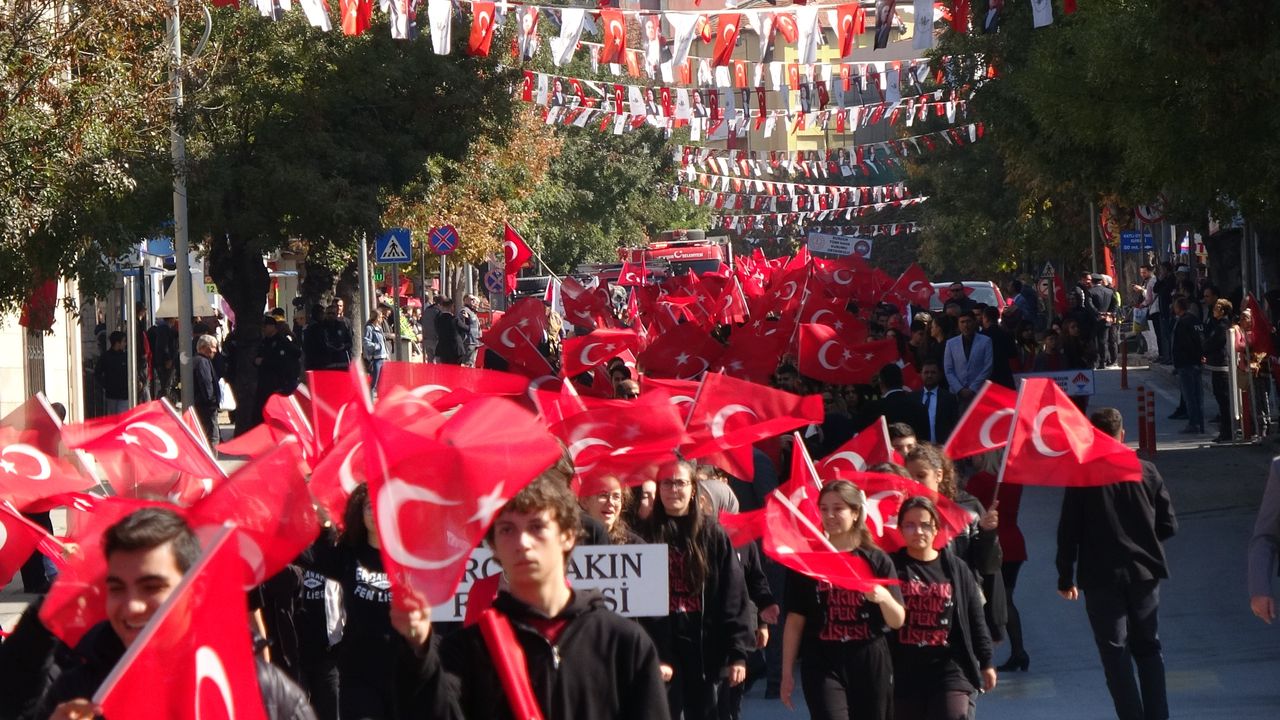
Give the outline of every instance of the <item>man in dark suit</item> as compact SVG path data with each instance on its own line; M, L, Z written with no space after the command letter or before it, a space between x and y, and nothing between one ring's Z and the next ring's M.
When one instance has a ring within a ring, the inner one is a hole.
M928 425L928 418L922 403L903 387L903 379L902 368L896 364L887 364L880 370L878 377L882 396L868 407L867 416L874 419L877 415L883 415L888 424L901 422L911 426L919 439L927 437Z
M927 361L922 364L920 373L924 389L911 395L924 408L927 418L926 433L918 437L941 446L946 442L959 419L959 404L955 396L942 384L943 374L941 366L935 361Z
M982 309L982 328L981 333L992 340L992 367L989 379L993 382L1011 389L1015 388L1012 367L1012 360L1017 357L1016 346L1012 335L999 325L1000 314L998 308L989 306Z

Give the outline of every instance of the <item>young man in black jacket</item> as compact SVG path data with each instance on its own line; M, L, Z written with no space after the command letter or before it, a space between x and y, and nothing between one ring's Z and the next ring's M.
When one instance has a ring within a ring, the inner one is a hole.
M1164 665L1158 633L1158 581L1169 576L1162 542L1176 533L1177 525L1169 494L1154 464L1142 460L1142 482L1122 482L1098 487L1066 488L1058 531L1059 595L1075 601L1083 589L1086 609L1102 661L1106 681L1120 720L1165 720L1168 716ZM1102 408L1090 415L1094 426L1123 442L1124 436L1121 413L1112 408Z
M89 700L151 619L182 581L183 575L198 561L201 550L195 534L183 519L171 510L153 507L136 511L107 530L103 544L107 562L105 585L107 620L91 628L74 650L72 662L66 666L45 694L37 711L25 717L42 720L87 720L95 716L96 709ZM277 668L259 658L257 675L268 717L274 720L316 720L304 693ZM24 616L24 621L38 622L38 616Z
M638 624L623 619L607 609L598 591L571 589L566 581L565 567L577 539L579 509L565 479L553 467L516 496L499 512L486 538L509 583L509 590L500 592L492 606L500 621L508 621L525 660L523 668L536 703L546 720L665 720L669 715L655 646ZM403 716L448 720L467 718L507 719L516 717L497 670L502 658L496 660L479 627L474 625L439 641L432 632L429 607L404 611L392 609L392 623L409 640L405 652L415 652L414 675L401 678Z

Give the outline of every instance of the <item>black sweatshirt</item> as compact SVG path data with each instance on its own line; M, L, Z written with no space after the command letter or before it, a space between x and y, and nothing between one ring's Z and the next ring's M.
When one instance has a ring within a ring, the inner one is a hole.
M601 595L593 590L575 591L569 605L556 618L567 622L554 644L534 627L547 619L508 593L499 593L492 606L508 618L525 656L531 687L545 718L559 720L666 720L669 715L655 647L639 626L609 611ZM479 626L471 626L438 641L435 632L423 655L414 663L416 674L402 680L401 716L448 720L470 719L505 720L514 718ZM401 652L412 653L404 643Z
M1169 577L1162 541L1176 534L1177 524L1169 494L1158 471L1152 463L1142 460L1142 482L1122 482L1099 487L1069 488L1065 491L1058 530L1057 564L1059 573L1059 591L1075 586L1086 589Z

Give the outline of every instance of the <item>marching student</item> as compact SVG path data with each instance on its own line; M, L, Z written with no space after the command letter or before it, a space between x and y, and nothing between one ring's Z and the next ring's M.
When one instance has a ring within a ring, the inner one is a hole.
M644 622L657 645L672 719L704 720L716 717L716 697L723 672L730 687L740 685L746 678L746 658L756 645L747 617L748 607L743 573L727 534L715 520L704 515L697 506L698 488L692 464L680 461L669 476L658 483L658 499L642 533L648 542L666 544L669 548L669 615Z
M799 658L804 698L814 720L862 718L888 720L892 717L894 674L886 634L903 626L906 617L898 587L879 585L871 592L852 592L789 570L786 585L787 616L784 629L781 700L793 710L794 666ZM887 578L897 577L890 557L876 546L865 524L865 496L851 481L839 480L825 485L818 496L818 507L828 539L837 550L857 555L868 563L876 577Z
M597 480L584 482L579 502L586 515L602 524L606 532L610 544L638 544L643 542L639 535L632 531L625 518L632 496L628 488L624 488L616 476L607 475Z
M993 664L991 640L985 622L979 588L971 571L947 546L939 551L932 545L942 521L934 502L920 496L908 499L900 507L897 523L907 546L893 554L907 619L893 636L891 646L894 664L895 720L967 720L973 694L979 690L989 691L996 686L997 674Z
M408 641L403 651L413 662L405 664L414 672L402 682L401 716L451 720L457 718L546 718L550 720L665 720L668 716L656 650L640 626L609 611L598 590L573 590L566 581L566 564L578 538L579 507L568 487L569 477L553 467L505 504L485 538L508 582L478 623L440 640L432 630L429 608L407 597L408 609L392 609L391 622Z
M39 709L27 717L54 720L89 720L97 716L97 708L89 700L142 631L147 623L182 582L183 576L200 558L200 546L193 531L176 512L162 508L146 508L132 513L106 531L104 545L107 567L104 592L108 619L90 629L76 647L71 659L46 693ZM303 691L278 668L258 657L257 674L268 716L281 720L315 720Z

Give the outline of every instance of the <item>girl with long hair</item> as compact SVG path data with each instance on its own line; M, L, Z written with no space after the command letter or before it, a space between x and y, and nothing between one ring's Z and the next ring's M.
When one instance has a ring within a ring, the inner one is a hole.
M908 617L892 638L895 720L967 720L972 696L978 690L989 691L996 686L997 674L992 662L992 643L984 621L980 591L970 569L954 555L949 545L938 551L933 545L942 520L934 503L924 497L912 497L901 504L897 523L906 546L892 555Z
M786 585L787 620L784 626L781 699L791 709L796 659L801 659L801 684L811 717L817 720L847 720L854 717L887 720L892 717L893 668L886 634L902 626L906 618L900 593L895 586L877 585L872 592L849 591L789 570ZM897 576L890 557L876 546L865 524L865 495L851 482L841 479L823 486L817 501L826 537L837 550L853 554L866 561L877 578Z
M595 481L584 484L579 503L586 514L600 522L606 530L610 544L637 544L643 542L639 536L631 530L625 516L631 503L632 493L624 487L616 476L608 475Z
M666 544L669 548L669 615L644 622L658 649L664 679L668 682L668 702L673 720L709 720L716 716L716 696L722 673L731 687L745 681L747 656L754 648L754 637L749 625L743 573L728 537L716 520L699 512L697 482L692 464L681 462L658 485L658 497L642 534L648 542Z

